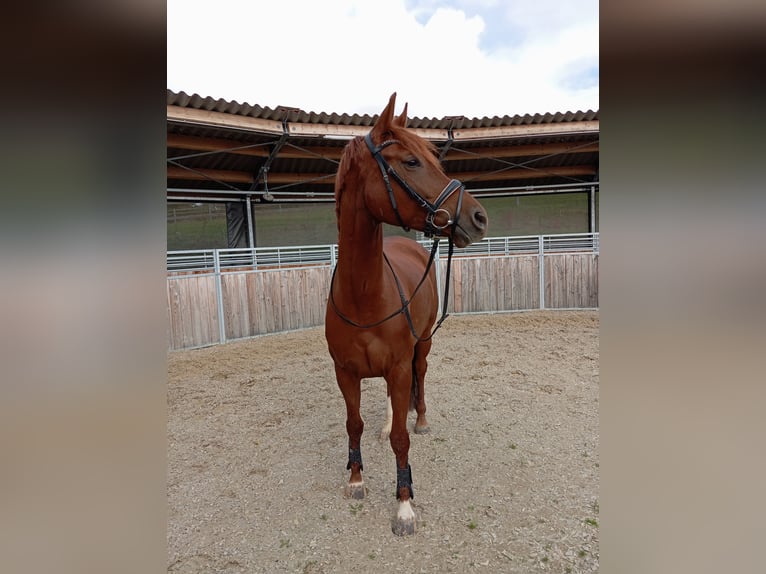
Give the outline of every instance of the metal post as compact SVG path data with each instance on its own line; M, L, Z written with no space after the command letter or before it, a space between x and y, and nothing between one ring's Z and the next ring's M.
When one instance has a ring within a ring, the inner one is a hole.
M539 264L539 309L545 309L545 283L544 260L544 242L543 237L541 234L538 239L538 246L539 254L538 258Z
M249 245L251 248L255 247L254 238L254 230L253 213L251 200L251 196L247 194L246 199L246 207L247 215L246 219L248 231L248 237Z
M226 343L225 325L224 310L222 288L221 271L219 249L213 250L215 279L216 289L217 310L219 322L219 343Z
M596 233L596 219L595 196L595 186L591 186L588 196L589 204L588 212L589 214L589 233Z
M254 217L251 199L251 195L246 195L246 220L248 232L248 245L251 250L250 255L253 268L257 267L257 262L254 238L254 223L253 219Z

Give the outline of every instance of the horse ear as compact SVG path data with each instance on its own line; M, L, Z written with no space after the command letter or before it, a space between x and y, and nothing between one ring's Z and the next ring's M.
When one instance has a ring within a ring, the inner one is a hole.
M373 128L372 132L381 135L390 131L390 127L394 124L394 111L396 96L396 91L390 97L388 104L381 113Z
M408 105L406 102L402 112L394 121L395 124L406 129L408 120L407 113Z

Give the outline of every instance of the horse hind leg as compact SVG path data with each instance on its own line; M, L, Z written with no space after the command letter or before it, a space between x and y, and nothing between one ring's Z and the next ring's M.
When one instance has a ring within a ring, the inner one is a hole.
M366 491L362 474L363 464L360 447L364 424L360 412L361 390L361 379L350 375L336 367L336 378L345 401L347 413L346 426L348 437L348 457L347 470L351 471L349 481L345 486L344 493L347 497L358 499L364 498Z
M430 350L431 344L430 340L421 342L416 345L412 363L412 378L409 411L416 411L417 417L414 429L416 434L423 434L431 431L426 418L426 408L424 386L425 376L427 369L427 363L426 356ZM387 409L386 422L382 428L379 436L380 440L384 440L388 439L392 426L393 411L391 402L390 389L387 389Z
M391 400L390 391L387 390L386 407L386 421L380 432L379 436L379 440L383 441L388 439L392 428L393 412Z

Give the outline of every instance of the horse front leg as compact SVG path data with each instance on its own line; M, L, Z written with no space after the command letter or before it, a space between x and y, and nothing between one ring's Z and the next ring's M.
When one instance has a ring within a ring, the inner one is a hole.
M425 386L425 378L428 366L427 360L427 356L431 349L432 339L417 342L415 349L415 355L413 359L413 391L412 395L417 417L414 429L415 433L420 434L427 433L430 429L426 417Z
M390 436L390 443L396 459L397 477L396 495L399 502L397 512L393 520L392 527L393 533L400 536L414 534L416 517L410 502L413 497L412 476L408 458L410 440L406 425L411 392L411 374L403 371L396 379L389 382L390 395L393 414Z
M365 495L364 481L362 476L363 464L360 446L364 425L360 412L361 390L361 378L348 373L336 366L336 379L343 396L346 406L346 426L348 437L348 457L347 470L351 471L349 481L344 490L345 496L361 500Z

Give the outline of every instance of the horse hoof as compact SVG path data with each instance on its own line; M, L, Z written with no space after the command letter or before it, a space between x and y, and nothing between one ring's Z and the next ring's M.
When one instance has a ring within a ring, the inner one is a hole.
M365 497L366 491L364 483L350 483L345 486L344 492L345 496L350 498L357 499L362 499Z
M430 426L427 425L420 427L416 425L414 428L414 432L417 434L426 434L430 432Z
M403 519L398 517L393 520L392 529L393 533L398 536L402 536L413 535L415 532L415 518Z
M412 535L415 531L415 526L416 516L409 499L407 500L400 500L397 513L393 518L392 527L393 533L398 536Z

